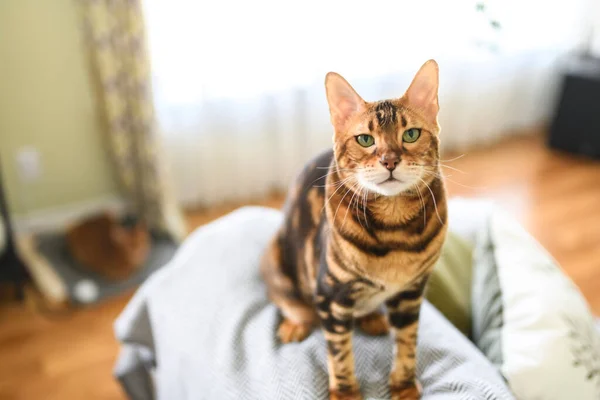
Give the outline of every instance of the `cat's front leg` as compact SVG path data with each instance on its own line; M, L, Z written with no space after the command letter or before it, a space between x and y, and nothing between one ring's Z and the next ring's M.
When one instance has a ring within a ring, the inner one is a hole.
M362 399L354 368L354 358L352 344L352 337L354 321L352 313L352 302L338 292L336 298L330 294L317 293L317 302L318 312L321 319L324 334L327 344L330 400L358 400Z
M425 278L408 289L398 294L386 302L390 324L393 328L395 344L395 356L390 377L391 400L417 400L421 398L421 391L420 386L416 379L416 362L417 338L420 310L423 298L424 286L426 282Z

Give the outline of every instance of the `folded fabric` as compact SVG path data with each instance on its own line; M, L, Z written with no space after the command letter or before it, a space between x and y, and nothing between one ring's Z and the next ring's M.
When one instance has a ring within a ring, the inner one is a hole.
M136 399L296 399L327 399L326 345L322 333L317 329L304 342L284 345L275 338L279 317L277 310L267 299L264 285L258 274L259 259L266 244L281 222L281 212L271 209L247 206L195 231L184 243L172 261L143 284L116 322L115 333L122 345L121 355L114 372L131 398ZM424 389L424 399L513 399L512 395L498 371L472 343L449 323L436 309L426 302L423 307L419 332L417 373ZM357 375L366 399L389 399L388 380L392 357L392 340L387 337L369 337L357 332L354 342Z

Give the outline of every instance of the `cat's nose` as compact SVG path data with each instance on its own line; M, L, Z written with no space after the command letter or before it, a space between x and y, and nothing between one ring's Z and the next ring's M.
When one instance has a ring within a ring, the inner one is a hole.
M390 171L392 171L396 168L399 163L400 160L398 155L394 154L384 154L379 160L382 165L387 169Z

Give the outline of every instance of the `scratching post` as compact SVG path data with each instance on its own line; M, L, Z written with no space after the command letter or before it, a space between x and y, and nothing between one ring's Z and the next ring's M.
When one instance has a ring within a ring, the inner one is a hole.
M23 300L24 296L24 285L28 278L27 269L17 253L15 236L9 211L8 203L4 192L1 162L0 163L0 218L2 219L6 238L6 244L5 248L0 255L0 284L8 283L14 286L16 294L18 300Z

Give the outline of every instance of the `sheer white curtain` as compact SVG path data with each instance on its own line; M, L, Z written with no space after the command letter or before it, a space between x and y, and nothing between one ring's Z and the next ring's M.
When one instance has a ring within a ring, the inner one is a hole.
M145 0L157 115L167 156L174 176L179 199L186 205L201 204L259 196L274 188L285 188L304 162L321 150L331 146L332 135L323 84L325 73L335 70L346 77L367 101L401 96L421 63L434 57L440 63L442 144L446 149L466 146L495 139L506 132L543 121L552 108L557 58L580 44L583 33L580 24L588 0L548 2L543 0L507 0L485 3L486 13L475 12L475 1L420 0L352 1L259 1ZM501 30L490 28L489 17L500 22Z

